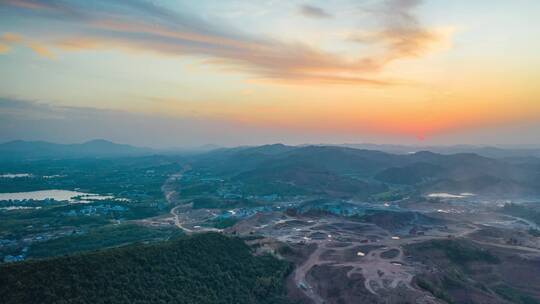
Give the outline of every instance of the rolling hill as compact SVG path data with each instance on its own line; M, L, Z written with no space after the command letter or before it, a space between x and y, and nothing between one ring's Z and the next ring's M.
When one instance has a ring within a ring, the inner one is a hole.
M249 185L265 185L269 187L273 184L279 183L309 193L333 192L341 196L353 196L365 197L375 193L385 191L385 185L414 186L424 192L438 191L459 192L473 192L478 194L511 196L516 195L534 195L540 193L540 167L534 163L530 165L523 161L518 163L504 160L490 158L471 153L463 153L446 155L425 151L409 154L393 154L377 151L334 146L304 146L300 147L271 145L267 146L227 149L212 152L194 160L194 167L202 168L216 175Z

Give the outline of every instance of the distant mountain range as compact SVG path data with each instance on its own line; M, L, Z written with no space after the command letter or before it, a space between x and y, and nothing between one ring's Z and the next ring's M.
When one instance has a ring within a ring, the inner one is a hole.
M391 185L413 187L424 193L436 191L461 193L466 192L502 197L540 194L540 163L537 158L501 159L487 157L472 153L443 154L426 151L403 154L394 154L378 151L336 146L307 146L297 147L278 144L247 148L221 149L202 155L194 161L194 167L203 168L214 175L232 179L256 189L280 189L284 191L327 194L332 196L347 197L353 196L364 197L383 191L385 186Z
M155 153L155 151L149 148L133 147L135 146L114 143L106 140L98 139L78 144L60 144L41 141L22 141L20 140L7 142L0 145L0 160L4 161L15 160L29 160L52 159L79 158L113 157L128 156L140 156Z
M540 195L540 158L536 157L536 150L532 149L505 150L498 148L481 148L469 146L446 148L438 153L427 151L401 153L396 150L404 151L405 147L393 146L393 153L355 147L335 146L289 146L281 144L246 147L191 150L175 150L156 150L119 144L104 140L95 140L79 144L60 144L38 141L16 141L0 144L0 161L91 158L132 157L138 156L183 154L194 167L211 173L215 176L229 179L249 187L250 191L261 194L281 193L318 194L340 197L365 197L384 192L394 185L414 188L423 193L435 191L448 192L470 192L487 195L502 196ZM450 153L460 149L464 151L475 151L479 153ZM375 146L382 149L386 146Z
M446 146L416 146L381 144L341 144L331 145L327 144L290 146L281 144L274 144L258 146L242 146L234 148L225 148L210 144L197 147L181 148L154 149L116 143L102 139L96 139L87 142L75 144L62 144L43 141L28 141L18 140L0 143L0 161L7 160L50 159L102 157L138 156L152 154L194 154L215 151L223 152L224 155L236 152L243 153L254 153L258 151L262 153L271 154L304 147L317 146L324 146L343 147L364 150L380 151L392 154L410 154L422 151L428 151L440 154L449 154L470 153L492 158L539 158L535 161L540 162L540 147L530 146L503 146L499 147L491 146L460 145Z
M529 157L540 157L540 147L536 146L499 146L463 145L439 146L415 146L399 145L377 144L367 144L342 144L337 146L347 147L359 149L376 150L391 153L400 154L404 154L422 151L428 151L436 153L445 154L472 153L487 157L496 158Z

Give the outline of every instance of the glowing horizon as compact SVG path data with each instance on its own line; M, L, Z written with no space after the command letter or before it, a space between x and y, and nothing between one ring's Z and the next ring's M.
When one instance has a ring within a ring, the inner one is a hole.
M433 1L405 0L368 1L214 1L178 2L114 1L6 0L0 2L0 115L3 121L0 139L56 139L62 135L57 125L69 124L73 113L121 125L107 138L137 144L138 128L148 128L157 138L141 140L143 144L162 145L169 140L190 143L262 143L275 140L292 143L334 141L394 143L540 143L534 129L540 125L540 42L540 21L533 21L540 11L540 3L536 1ZM80 130L66 131L66 138L77 139L107 137L106 131L80 123ZM132 125L136 118L149 117L147 121ZM30 125L40 125L40 130L32 129ZM189 135L195 129L203 131Z

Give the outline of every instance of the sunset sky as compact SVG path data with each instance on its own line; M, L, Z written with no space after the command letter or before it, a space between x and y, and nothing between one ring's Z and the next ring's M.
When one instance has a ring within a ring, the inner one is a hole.
M139 145L165 147L209 144L230 145L273 143L359 143L363 142L409 144L540 144L540 0L390 0L292 1L288 0L166 1L0 0L0 141L18 139L75 142L98 138Z

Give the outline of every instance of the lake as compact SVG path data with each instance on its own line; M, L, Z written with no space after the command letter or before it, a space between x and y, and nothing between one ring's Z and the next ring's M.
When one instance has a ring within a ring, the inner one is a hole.
M68 201L74 203L84 203L88 202L92 200L97 200L114 199L114 196L105 196L94 194L75 191L65 190L41 190L39 191L20 192L12 193L0 193L0 201L5 200L21 201L26 200L40 200L53 199L57 201Z

